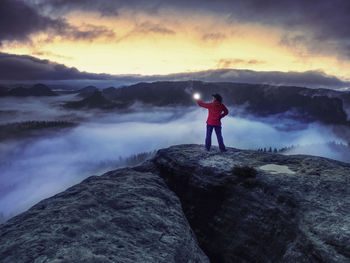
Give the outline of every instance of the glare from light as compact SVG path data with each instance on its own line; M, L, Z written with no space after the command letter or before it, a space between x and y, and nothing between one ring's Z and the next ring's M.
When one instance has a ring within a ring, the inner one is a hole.
M199 100L200 98L200 94L199 93L195 93L193 96L193 97L195 100Z

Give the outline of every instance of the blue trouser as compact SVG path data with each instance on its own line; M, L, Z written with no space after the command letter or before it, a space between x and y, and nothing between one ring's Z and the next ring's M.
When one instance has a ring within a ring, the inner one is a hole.
M221 126L208 125L207 123L206 141L205 139L206 150L210 150L211 144L211 137L213 129L215 129L215 131L220 150L225 150L225 146L223 142L223 139L221 131Z

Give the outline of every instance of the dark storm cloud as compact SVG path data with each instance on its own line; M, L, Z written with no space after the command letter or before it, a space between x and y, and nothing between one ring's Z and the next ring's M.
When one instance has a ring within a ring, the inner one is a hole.
M0 0L0 45L3 40L9 40L11 41L16 40L23 41L27 41L30 34L36 32L46 30L51 27L59 27L63 26L62 21L58 20L54 20L48 17L38 14L34 8L28 5L21 1L15 0Z
M30 35L39 32L44 32L51 33L55 35L59 35L66 39L77 40L92 40L100 36L109 37L114 37L114 32L106 27L86 24L81 28L71 25L65 20L61 18L53 18L38 12L39 8L34 8L37 6L30 5L22 1L16 0L0 0L0 46L4 40L13 41L30 41Z
M130 0L126 1L120 0L38 0L31 0L31 2L35 3L41 8L51 13L58 14L62 14L77 10L84 11L95 11L99 12L103 16L115 16L119 15L121 9L125 8L129 8L137 10L142 10L147 12L156 13L160 7L167 1L162 2L157 0L153 1L143 0Z
M61 64L54 63L47 60L41 60L30 56L24 55L14 55L0 52L0 80L58 80L81 79L108 79L109 75L99 74L92 74L78 71L76 68L70 68L65 66Z
M156 14L163 8L175 8L190 12L208 12L229 15L228 22L234 23L238 21L259 23L262 24L279 26L285 29L289 38L296 38L293 34L289 37L289 33L299 31L298 41L308 46L310 50L322 51L326 46L330 51L350 57L350 1L346 0L324 0L312 1L296 0L292 1L288 0L270 0L266 1L256 0L219 0L215 1L209 0L194 0L190 1L186 0L169 1L163 0L131 0L127 1L117 0L102 0L98 1L90 0L49 0L47 1L41 1L41 5L46 9L54 13L67 12L74 10L87 10L100 12L101 15L118 15L124 8ZM281 44L285 43L282 38ZM293 44L290 40L288 44Z

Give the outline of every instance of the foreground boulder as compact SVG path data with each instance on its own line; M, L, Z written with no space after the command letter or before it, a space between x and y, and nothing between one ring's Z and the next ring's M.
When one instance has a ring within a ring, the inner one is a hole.
M93 176L57 195L42 201L27 211L18 216L11 219L0 228L0 262L95 262L121 262L126 263L145 262L149 263L160 262L210 262L198 246L195 238L181 209L180 202L173 192L169 191L161 178L154 174L137 172L131 169L122 169L99 176Z
M171 189L179 196L186 216L199 241L201 247L213 263L218 262L350 262L350 165L324 158L308 156L290 156L232 149L222 155L216 148L210 152L205 151L203 146L193 145L183 145L160 150L152 162ZM141 169L151 169L146 166Z

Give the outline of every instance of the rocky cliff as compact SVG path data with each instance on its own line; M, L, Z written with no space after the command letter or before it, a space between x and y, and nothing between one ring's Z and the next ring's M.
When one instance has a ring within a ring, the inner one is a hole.
M182 145L159 150L155 158L137 167L112 171L100 176L93 176L59 194L40 202L24 213L11 219L0 227L0 262L192 262L268 262L350 262L350 190L350 165L324 158L308 156L287 156L228 148L228 152L220 153L215 147L208 153L201 145Z

